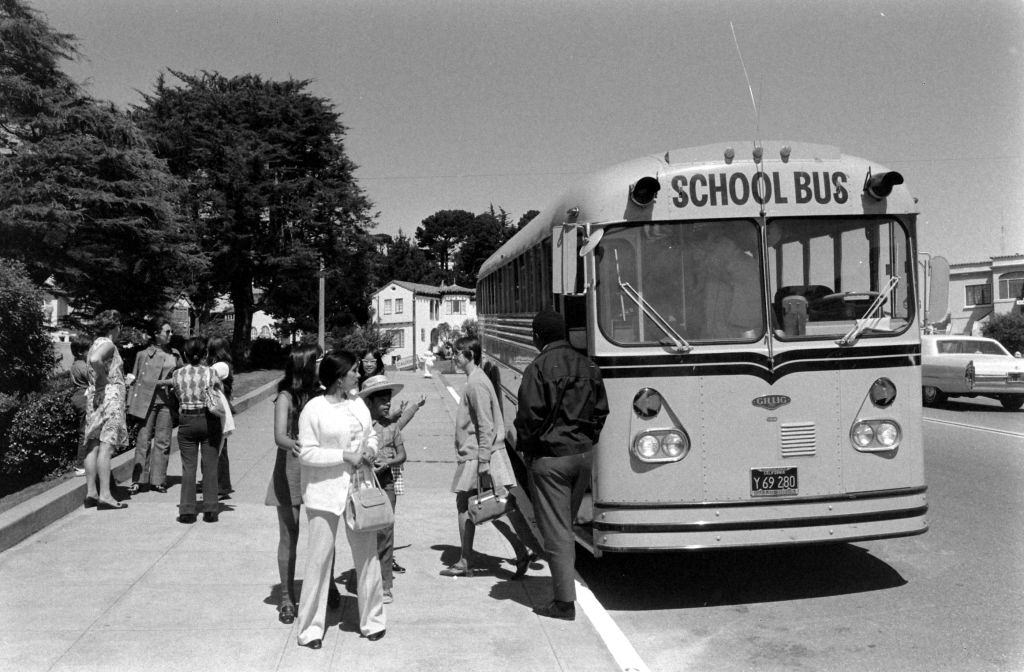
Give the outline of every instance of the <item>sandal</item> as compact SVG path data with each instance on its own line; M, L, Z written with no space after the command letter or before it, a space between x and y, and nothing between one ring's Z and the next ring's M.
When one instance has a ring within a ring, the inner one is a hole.
M296 617L296 612L295 605L291 604L284 604L279 607L279 621L284 624L292 624Z
M455 577L473 577L473 570L467 566L457 565L451 565L440 572L440 576Z
M97 510L111 510L124 509L128 507L127 503L116 501L112 503L104 500L98 500L97 504L96 506Z

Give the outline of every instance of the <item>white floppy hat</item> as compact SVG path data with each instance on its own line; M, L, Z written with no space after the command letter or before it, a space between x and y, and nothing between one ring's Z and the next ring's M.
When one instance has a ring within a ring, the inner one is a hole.
M358 393L358 396L364 399L375 393L386 391L391 391L394 395L404 387L404 384L390 383L385 375L380 374L369 377L363 382L362 387Z

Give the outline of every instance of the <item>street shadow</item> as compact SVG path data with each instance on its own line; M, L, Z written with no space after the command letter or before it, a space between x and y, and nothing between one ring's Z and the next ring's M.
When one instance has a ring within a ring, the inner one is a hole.
M1013 410L1005 408L996 400L984 399L961 398L949 399L942 403L934 405L934 408L957 412L980 412L1003 413L1024 413L1024 409L1019 409Z
M671 553L606 554L597 560L581 547L577 549L577 571L604 607L610 610L638 611L735 605L816 598L889 589L905 585L906 581L898 572L863 548L849 544L759 549L717 550Z
M471 565L476 575L489 575L500 576L506 572L504 565L504 559L474 551ZM459 560L461 553L461 548L453 545L438 544L431 546L431 549L440 552L441 569L450 566ZM513 569L509 574L515 573Z
M336 609L327 609L325 625L325 631L338 624L341 630L359 632L358 623L358 605L356 597L343 594L340 607ZM269 593L261 602L274 608L275 614L280 604L282 596L282 584L276 583L271 586ZM295 603L297 607L302 594L303 579L295 579Z

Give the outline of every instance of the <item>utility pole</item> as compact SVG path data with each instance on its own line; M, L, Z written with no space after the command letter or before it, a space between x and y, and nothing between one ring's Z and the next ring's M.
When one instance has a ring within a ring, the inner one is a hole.
M322 256L320 259L318 278L319 289L318 312L318 343L322 351L326 351L325 342L325 271Z

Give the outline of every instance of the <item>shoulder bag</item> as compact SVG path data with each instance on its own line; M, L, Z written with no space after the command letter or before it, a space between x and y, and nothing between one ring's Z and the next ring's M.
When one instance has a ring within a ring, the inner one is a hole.
M496 496L493 486L493 481L489 474L478 474L478 491L468 498L468 516L473 523L478 526L482 524L493 520L505 514L509 505L509 497L500 499ZM488 483L485 489L484 477Z
M346 506L345 515L346 523L352 531L371 532L384 529L394 524L394 512L386 492L381 488L378 478L372 469L355 469L349 490L349 496ZM365 476L369 472L369 479Z

